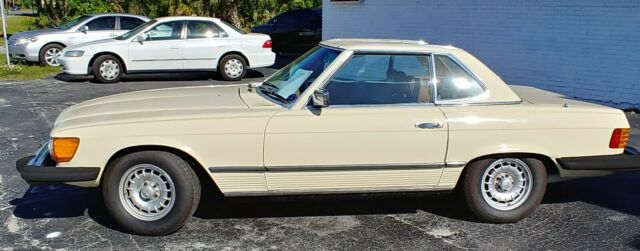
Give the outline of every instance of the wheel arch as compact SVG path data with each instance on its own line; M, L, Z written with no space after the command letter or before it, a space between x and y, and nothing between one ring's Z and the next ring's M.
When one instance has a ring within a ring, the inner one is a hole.
M107 169L112 162L119 157L129 154L137 152L148 151L159 151L168 152L174 154L188 163L190 167L194 170L200 181L201 186L204 188L211 186L220 191L215 182L207 172L203 165L194 157L190 154L184 151L174 147L162 145L139 145L135 146L130 146L119 150L112 155L111 155L101 173L100 184L103 184L104 174Z
M49 46L54 44L59 45L63 47L63 49L67 47L64 43L56 41L50 41L52 42L48 42L42 45L38 51L38 59L41 60L43 59L41 58L40 58L45 47Z
M120 56L116 53L108 51L103 51L105 52L101 52L94 54L92 58L91 58L87 67L88 67L88 73L92 73L92 66L94 62L99 56L106 55L111 55L115 57L119 60L122 65L124 71L122 72L126 73L127 71L127 67L126 63L121 56Z
M219 61L218 63L219 65L221 61L224 57L229 55L234 54L238 55L244 59L247 64L248 67L252 66L251 65L250 61L248 59L242 52L235 50L231 51L229 51L225 53L222 55L221 56Z
M475 157L466 163L459 177L456 187L460 187L463 178L467 171L470 163L481 160L485 159L510 158L532 158L540 160L544 165L546 169L547 173L547 177L559 175L559 168L556 162L550 157L544 154L527 152L506 152L500 153L487 154Z

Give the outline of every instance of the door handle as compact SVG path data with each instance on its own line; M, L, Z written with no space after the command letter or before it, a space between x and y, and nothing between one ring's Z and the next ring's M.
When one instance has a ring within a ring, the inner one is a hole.
M176 50L174 49L179 49L179 47L170 47L169 49Z
M420 122L415 124L415 127L421 129L431 129L442 128L443 126L444 125L440 122L430 122L420 123Z

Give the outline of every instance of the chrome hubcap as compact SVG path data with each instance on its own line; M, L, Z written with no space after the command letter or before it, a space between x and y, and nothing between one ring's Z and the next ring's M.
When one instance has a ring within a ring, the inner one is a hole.
M45 53L44 58L48 65L53 66L59 66L60 64L58 59L62 56L62 50L61 50L57 48L49 48Z
M112 80L116 78L119 74L120 73L120 69L118 63L113 60L106 60L101 63L100 68L100 74L104 79L108 80Z
M147 164L141 164L132 167L121 177L119 188L119 194L121 202L128 213L138 219L146 221L151 221L160 219L169 213L175 202L175 197L174 184L169 175L163 170L155 165Z
M241 76L244 69L244 67L241 61L237 59L229 59L231 60L227 61L224 67L225 73L228 76L234 78Z
M505 211L515 209L524 203L530 195L532 187L532 177L530 169L526 163L518 159L510 158L495 160L484 173L482 178L481 189L483 199L494 209Z

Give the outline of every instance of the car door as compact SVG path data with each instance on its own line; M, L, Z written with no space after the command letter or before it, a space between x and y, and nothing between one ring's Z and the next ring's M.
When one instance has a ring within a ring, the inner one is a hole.
M413 190L436 189L443 171L447 142L447 125L443 113L432 103L430 59L429 55L390 55L358 54L351 57L330 79L324 87L329 93L329 106L319 109L307 106L301 109L289 109L276 114L269 123L266 130L264 152L267 184L270 191L299 191L306 192L372 190ZM304 79L305 72L293 74Z
M74 44L78 44L98 40L112 38L117 36L116 29L116 16L101 16L93 19L89 21L84 25L79 28L79 34L75 38ZM86 27L86 29L82 27Z
M217 63L222 55L228 50L229 42L227 33L212 21L207 21L200 20L196 21L188 21L186 27L186 39L183 45L183 51L184 69L210 69L212 70L217 68Z
M185 41L182 39L183 21L171 21L157 24L142 34L145 40L141 41L133 40L129 45L128 67L127 71L165 70L179 70L183 69L182 52L182 43Z

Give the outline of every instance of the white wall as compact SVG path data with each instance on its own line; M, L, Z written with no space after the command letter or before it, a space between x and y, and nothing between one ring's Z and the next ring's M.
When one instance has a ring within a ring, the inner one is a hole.
M421 39L434 44L450 44L467 50L488 65L509 83L529 85L561 93L569 96L609 103L619 107L640 107L640 0L539 0L535 1L513 0L364 0L359 4L338 4L323 0L323 39L338 38L388 38Z

